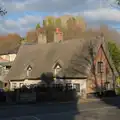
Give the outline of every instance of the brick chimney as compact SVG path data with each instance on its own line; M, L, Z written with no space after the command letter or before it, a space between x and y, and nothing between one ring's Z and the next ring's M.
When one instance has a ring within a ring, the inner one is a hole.
M45 32L45 30L41 28L39 28L36 30L38 39L38 44L46 44L47 42L47 38Z
M63 32L60 32L62 31L58 28L56 28L54 34L54 42L57 42L58 43L63 41Z

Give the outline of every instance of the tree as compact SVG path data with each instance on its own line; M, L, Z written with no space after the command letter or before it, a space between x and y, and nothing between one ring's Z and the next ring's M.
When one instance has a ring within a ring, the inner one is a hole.
M54 26L54 22L53 18L48 18L47 22L48 24L48 26L52 26L53 27Z
M0 15L3 16L8 13L7 12L7 11L1 7L0 8Z
M86 29L86 23L83 17L79 16L76 16L77 25L76 23L77 26L76 26L79 32L80 31L85 31Z
M41 80L43 80L47 85L48 87L54 80L53 73L51 72L45 72L47 73L42 73L40 76Z
M55 22L56 27L57 27L61 28L62 24L61 19L59 18L57 18Z
M26 42L31 43L37 43L38 41L37 42L38 38L38 35L37 37L36 31L31 31L27 32L26 38Z
M117 4L120 5L120 0L116 0Z
M67 36L68 38L66 39L71 39L75 37L76 37L76 19L73 17L72 17L68 19L66 23L67 25Z
M40 24L39 23L36 25L36 29L40 28Z
M26 37L23 37L21 40L21 44L27 43L26 42Z
M43 28L47 27L46 26L46 22L47 21L43 20Z
M67 21L67 28L70 29L72 28L72 18L69 18Z
M114 64L117 71L120 72L120 50L118 46L117 47L116 43L109 41L108 44L108 48L111 56Z

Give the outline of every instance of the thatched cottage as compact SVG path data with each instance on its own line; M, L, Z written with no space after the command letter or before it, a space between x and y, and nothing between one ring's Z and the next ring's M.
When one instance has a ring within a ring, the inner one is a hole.
M108 51L107 45L104 39L104 36L100 35L97 35L99 36L87 39L75 39L62 42L56 42L44 44L26 44L21 46L18 53L16 58L6 78L5 79L9 81L10 89L12 89L20 87L23 85L40 84L67 84L72 84L72 85L77 91L79 95L86 95L90 93L94 93L94 92L103 90L114 89L115 83L115 71L114 66L113 66L111 61L112 61Z

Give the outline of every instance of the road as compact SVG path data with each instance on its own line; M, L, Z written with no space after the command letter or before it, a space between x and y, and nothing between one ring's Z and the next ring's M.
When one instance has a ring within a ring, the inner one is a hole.
M120 103L118 99L114 99L116 100L108 101L99 101L95 102L78 104L72 103L51 104L35 105L24 105L18 106L4 107L0 107L0 120L50 120L71 120L108 120L106 119L113 120L120 120L120 111L119 106L120 108Z

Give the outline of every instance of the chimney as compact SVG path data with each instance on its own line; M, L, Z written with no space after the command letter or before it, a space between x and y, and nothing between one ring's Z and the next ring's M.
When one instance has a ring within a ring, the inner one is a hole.
M59 28L56 28L55 32L54 33L54 42L57 42L58 43L63 41L63 32L61 32Z
M47 42L47 40L45 32L42 28L38 28L40 29L37 29L36 33L37 32L38 41L38 44L46 44Z

